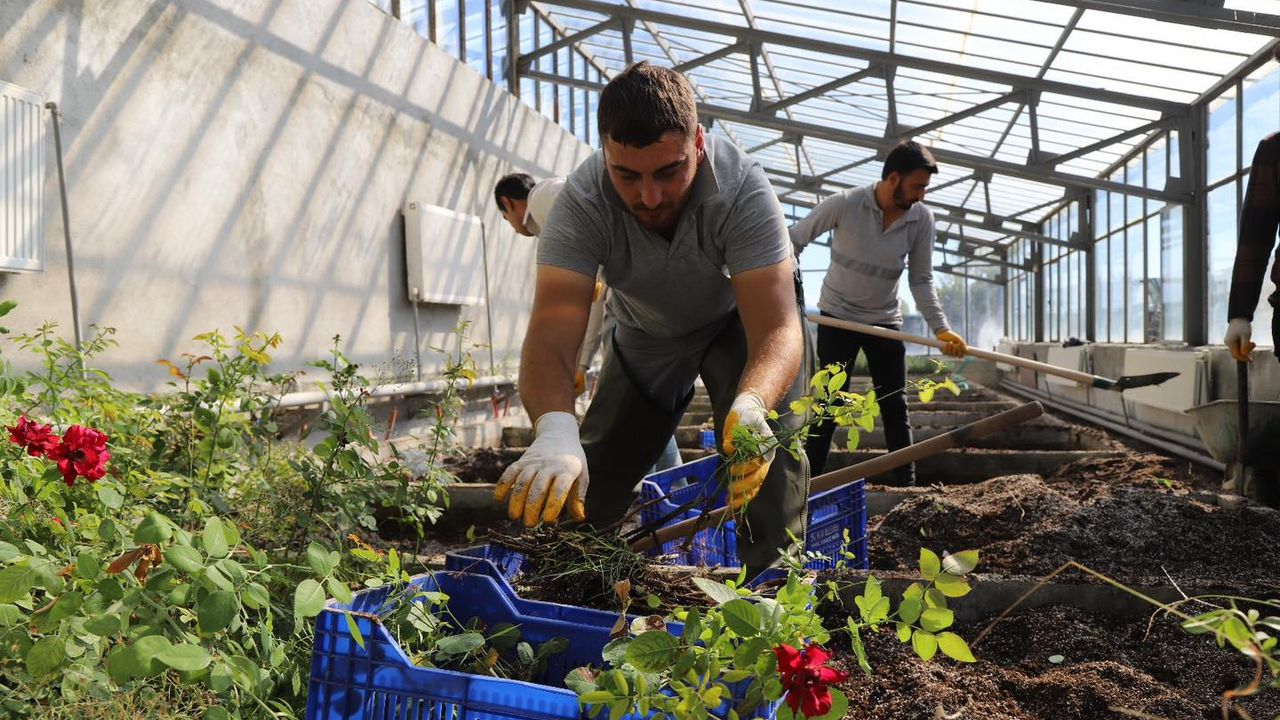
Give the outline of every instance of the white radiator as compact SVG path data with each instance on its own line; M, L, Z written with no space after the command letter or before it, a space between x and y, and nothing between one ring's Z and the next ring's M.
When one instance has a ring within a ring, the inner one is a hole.
M406 240L407 283L410 302L455 305L483 305L486 297L485 252L482 222L479 217L417 202L408 202L404 209Z
M1151 386L1125 391L1124 396L1126 401L1180 413L1206 402L1208 391L1208 369L1206 352L1196 350L1174 350L1139 348L1129 348L1124 353L1124 375L1138 375L1168 371L1179 372L1178 376L1158 386Z
M1086 371L1085 365L1086 359L1085 346L1060 347L1055 345L1048 349L1046 362L1051 365L1077 371ZM1079 387L1079 382L1052 375L1044 374L1044 379L1047 384L1060 386Z
M20 87L0 81L0 272L36 272L44 269L44 212L45 124L43 102L38 94Z

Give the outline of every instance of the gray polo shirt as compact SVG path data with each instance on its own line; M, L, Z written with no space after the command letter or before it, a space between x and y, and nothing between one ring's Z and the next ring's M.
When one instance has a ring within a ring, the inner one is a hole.
M830 230L834 230L830 251L831 261L821 292L818 307L836 318L871 324L900 326L902 322L899 298L899 280L906 269L909 287L918 308L934 333L950 329L933 284L932 259L935 230L932 212L922 203L916 203L887 230L883 229L883 213L876 202L872 185L847 190L826 198L803 219L790 228L791 240L798 253L815 238Z
M736 306L730 279L735 274L789 260L791 252L784 214L771 186L760 165L727 140L705 136L706 159L698 169L687 204L671 241L640 226L614 189L606 173L602 151L597 151L573 172L541 231L537 263L563 268L594 278L599 266L611 291L608 311L616 321L619 346L643 347L653 352L679 352L717 335Z

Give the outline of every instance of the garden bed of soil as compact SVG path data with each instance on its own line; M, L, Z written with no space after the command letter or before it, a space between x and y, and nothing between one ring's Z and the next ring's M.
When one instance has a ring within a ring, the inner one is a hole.
M443 460L444 467L455 476L460 483L495 483L501 474L517 457L510 451L500 448L480 448L466 448L465 453L448 457Z
M979 662L965 665L939 657L923 664L907 644L899 643L890 630L865 638L874 676L863 676L847 648L837 648L836 660L851 676L841 687L850 700L849 718L864 720L995 720L1113 720L1126 717L1161 718L1180 720L1221 718L1222 693L1248 685L1254 674L1254 664L1233 649L1220 649L1209 636L1190 636L1169 619L1156 622L1148 634L1147 619L1120 619L1061 606L1035 609L1004 619L973 650ZM1280 714L1280 692L1265 689L1238 704L1253 718L1272 718ZM974 623L955 630L972 643L987 623Z
M1280 511L1250 504L1230 509L1199 500L1175 484L1144 480L1134 474L1119 474L1103 465L1073 475L1068 467L1049 480L1033 475L1005 476L969 485L948 486L905 500L870 525L870 555L872 570L909 570L916 567L921 545L940 551L981 550L980 572L1032 576L1047 575L1071 559L1120 580L1168 584L1165 573L1179 584L1233 588L1272 595L1280 584ZM1073 582L1081 573L1067 573L1059 581Z

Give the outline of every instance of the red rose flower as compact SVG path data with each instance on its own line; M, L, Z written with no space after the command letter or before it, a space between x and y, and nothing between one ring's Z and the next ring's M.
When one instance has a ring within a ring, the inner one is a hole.
M82 476L91 482L101 478L105 474L107 461L112 457L106 446L108 437L99 431L74 424L67 430L59 444L48 452L48 457L56 462L66 484L72 485L77 475Z
M783 644L774 648L780 680L786 693L786 701L793 713L799 713L807 717L818 717L826 714L832 708L832 699L828 685L848 679L848 673L824 666L830 655L818 645L810 645L801 650Z
M43 425L29 420L26 416L21 416L16 425L8 428L11 442L24 448L29 455L36 457L44 456L58 444L59 440L49 425Z

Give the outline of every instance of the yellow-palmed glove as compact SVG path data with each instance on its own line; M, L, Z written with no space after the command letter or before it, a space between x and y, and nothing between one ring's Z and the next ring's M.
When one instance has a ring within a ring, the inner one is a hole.
M580 396L586 391L586 368L580 367L577 371L575 377L575 382L574 386L575 396Z
M773 433L767 422L768 411L762 398L755 391L747 391L737 395L726 418L723 434L722 446L726 454L733 455L735 447L732 435L735 428L740 425L754 429L763 441L771 441ZM756 496L766 477L775 454L775 447L771 447L768 452L758 457L730 465L730 482L728 490L728 507L736 511Z
M579 437L577 420L571 413L556 411L543 414L535 423L535 440L521 458L506 469L500 478L494 497L499 503L509 498L508 517L512 520L523 520L525 527L534 527L541 522L556 523L566 503L570 518L579 521L585 520L585 501L589 480L586 458Z
M1234 359L1238 362L1249 362L1251 358L1251 353L1257 344L1251 341L1251 322L1243 318L1234 318L1229 320L1228 327L1224 337L1224 342Z
M941 351L946 355L959 358L964 357L967 352L967 346L965 340L958 334L949 330L943 330L936 333L936 338L945 343L945 347Z
M603 294L604 290L604 282L597 280L594 287L592 299L593 303L599 300Z

